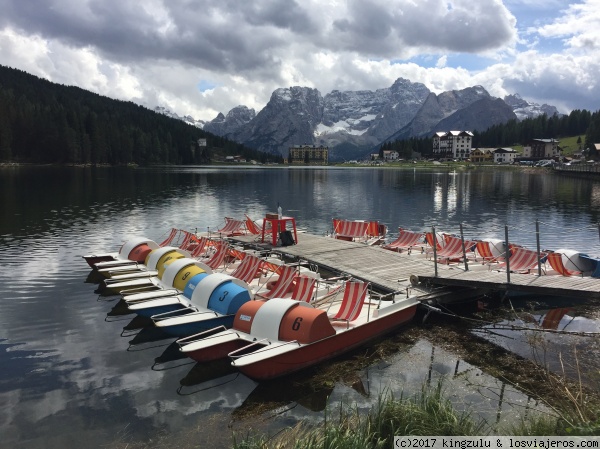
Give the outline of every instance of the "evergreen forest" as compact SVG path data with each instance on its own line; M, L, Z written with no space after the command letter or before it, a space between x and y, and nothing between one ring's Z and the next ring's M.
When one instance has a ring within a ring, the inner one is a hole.
M16 69L0 66L0 162L114 165L136 164L140 165L163 164L200 164L212 162L216 156L238 155L247 160L253 159L262 162L281 162L280 156L263 153L218 136L211 134L177 119L171 118L130 102L115 100L75 87L56 84ZM198 146L198 139L206 139L206 146Z
M581 135L586 135L584 147L592 149L594 142L600 143L600 111L592 113L586 110L573 110L569 115L554 115L550 117L543 115L533 118L529 118L521 121L511 120L503 124L493 126L482 132L474 131L474 147L507 147L525 144L533 139L560 139L566 137Z
M533 139L558 139L585 134L585 141L581 147L588 152L587 156L596 159L600 157L594 146L595 143L600 143L600 110L593 113L586 110L574 110L568 115L553 116L541 115L535 118L529 118L521 121L517 120L511 120L503 124L495 125L484 131L474 131L472 148L494 148L509 147L526 144ZM424 137L383 143L380 149L381 154L384 150L397 150L401 158L410 158L413 151L419 152L425 157L432 155L432 137Z

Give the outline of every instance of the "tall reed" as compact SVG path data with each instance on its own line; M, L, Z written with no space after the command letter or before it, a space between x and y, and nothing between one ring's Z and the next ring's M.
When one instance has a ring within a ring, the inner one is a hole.
M311 428L300 426L281 433L272 438L249 436L239 441L235 435L233 447L237 449L275 449L286 448L319 449L375 449L392 447L394 436L409 435L481 435L488 431L484 422L474 420L469 413L455 410L449 399L444 397L441 381L434 389L429 390L424 387L420 393L411 398L403 398L396 399L390 394L380 394L377 405L367 415L362 415L358 409L341 404L336 419L331 419L326 412L326 418L321 425Z

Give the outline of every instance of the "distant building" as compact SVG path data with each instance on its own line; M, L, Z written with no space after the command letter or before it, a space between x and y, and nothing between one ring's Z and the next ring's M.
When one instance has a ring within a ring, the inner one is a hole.
M555 139L532 139L523 146L523 158L526 159L536 160L543 159L552 159L560 156L560 149L558 145L559 141Z
M393 150L384 150L383 153L383 160L386 161L397 161L399 158L399 154L397 151Z
M473 133L469 131L449 131L447 132L436 132L433 138L433 153L435 158L463 159L462 160L469 158L470 157Z
M497 148L493 153L495 163L501 163L510 164L514 163L516 158L518 154L514 149L510 148Z
M303 144L305 145L295 145L290 147L288 161L291 164L309 164L328 165L328 148L329 147Z
M476 148L471 151L469 158L471 162L475 163L479 163L492 162L494 158L494 154L495 148Z
M246 161L246 159L239 155L234 155L232 156L230 155L225 157L225 162L230 162L245 163Z

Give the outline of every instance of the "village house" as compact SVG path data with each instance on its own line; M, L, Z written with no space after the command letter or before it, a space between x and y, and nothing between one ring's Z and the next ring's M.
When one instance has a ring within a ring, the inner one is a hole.
M472 163L481 163L492 162L494 158L494 154L495 148L476 148L471 151L469 159Z
M469 131L449 131L447 132L436 132L433 137L433 153L435 158L442 159L459 159L464 160L470 157L473 133Z
M328 146L320 146L304 144L305 145L295 145L290 147L288 160L290 164L303 164L324 165L328 164Z
M397 151L393 150L384 150L383 153L383 160L386 161L397 161L399 158L399 154Z
M511 148L497 148L493 153L495 163L511 164L515 162L515 160L518 155L517 151Z
M559 141L555 139L532 139L523 145L523 158L526 159L532 160L551 159L559 157L561 155L559 146L558 145Z
M369 164L372 165L381 165L385 162L381 158L379 153L371 153L370 155Z

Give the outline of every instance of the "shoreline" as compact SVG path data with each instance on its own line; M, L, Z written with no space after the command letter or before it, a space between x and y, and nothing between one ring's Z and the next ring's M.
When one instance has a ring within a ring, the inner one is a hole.
M342 162L325 165L301 165L279 164L257 164L227 163L217 162L210 164L189 164L185 165L179 164L168 165L164 164L150 165L143 166L133 163L117 165L105 164L46 163L12 162L0 162L0 168L15 167L60 167L83 168L154 168L175 167L194 168L192 167L209 168L238 168L243 169L250 168L254 169L259 168L303 169L341 169L345 168L354 169L360 168L365 169L400 169L404 170L425 169L436 169L459 170L486 168L503 169L517 169L532 172L540 172L540 167L535 167L504 164L506 165L486 164L454 163L441 163L423 162L396 164L350 164Z

